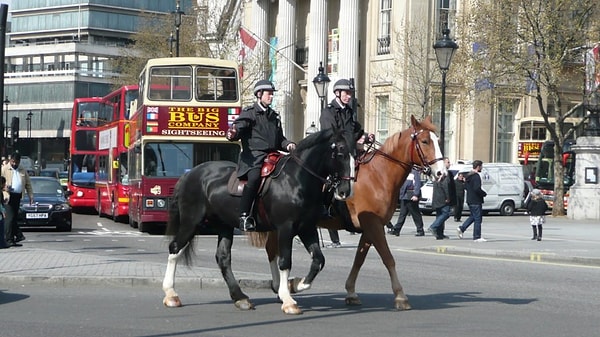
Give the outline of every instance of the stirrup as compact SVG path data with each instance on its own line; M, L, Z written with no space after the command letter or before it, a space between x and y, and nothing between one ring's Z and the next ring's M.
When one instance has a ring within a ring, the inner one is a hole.
M243 215L240 218L239 229L243 231L254 231L256 228L254 220L251 216L247 216Z

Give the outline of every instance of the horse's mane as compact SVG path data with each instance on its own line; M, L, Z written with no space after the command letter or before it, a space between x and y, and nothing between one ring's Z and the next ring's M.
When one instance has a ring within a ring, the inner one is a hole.
M329 129L321 131L312 134L299 141L295 150L300 152L313 147L313 146L318 145L329 139L333 136L333 129Z
M399 147L399 142L403 132L410 133L412 132L412 126L411 126L403 131L397 132L390 137L388 137L382 146L381 151L385 153L391 153L395 149ZM429 131L436 132L436 126L431 122L429 118L426 118L418 123L421 129L425 129Z

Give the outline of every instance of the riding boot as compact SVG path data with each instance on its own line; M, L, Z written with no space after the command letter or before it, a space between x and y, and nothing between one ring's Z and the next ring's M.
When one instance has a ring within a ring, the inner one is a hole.
M532 225L533 235L534 236L530 239L533 240L537 240L538 237L537 228L535 225Z
M239 221L239 229L243 231L255 231L255 224L254 220L251 215L250 208L251 210L254 197L253 192L246 185L243 190L240 205L241 211Z
M541 224L537 226L538 230L538 232L537 241L541 241L542 239L542 226Z

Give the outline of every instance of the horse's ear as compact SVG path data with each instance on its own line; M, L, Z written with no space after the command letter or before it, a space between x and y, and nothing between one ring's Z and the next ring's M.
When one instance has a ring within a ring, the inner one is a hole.
M411 125L416 129L420 125L418 120L414 117L415 116L411 114Z

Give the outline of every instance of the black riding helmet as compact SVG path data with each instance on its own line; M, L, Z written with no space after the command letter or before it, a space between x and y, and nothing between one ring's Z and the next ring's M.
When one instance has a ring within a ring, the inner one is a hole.
M254 93L255 97L259 97L257 95L258 92L261 92L265 90L270 91L276 91L275 87L274 87L273 83L268 80L259 80L255 85L254 89Z
M339 90L343 90L347 91L354 92L354 87L350 81L346 79L341 79L337 81L336 81L333 87L333 91L334 93Z

